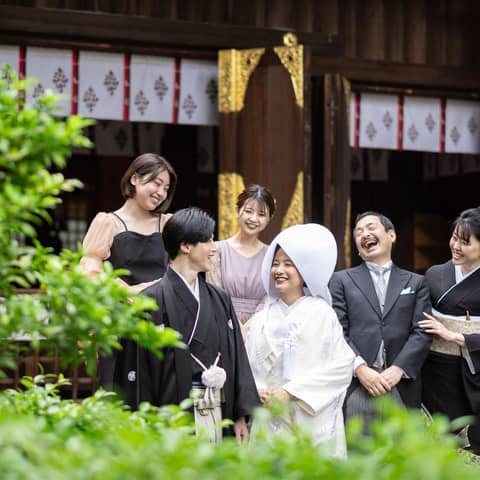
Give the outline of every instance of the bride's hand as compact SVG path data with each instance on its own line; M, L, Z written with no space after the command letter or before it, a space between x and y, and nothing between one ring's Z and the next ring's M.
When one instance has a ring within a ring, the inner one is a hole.
M271 396L271 392L268 390L259 390L258 393L262 405L267 405L269 401Z

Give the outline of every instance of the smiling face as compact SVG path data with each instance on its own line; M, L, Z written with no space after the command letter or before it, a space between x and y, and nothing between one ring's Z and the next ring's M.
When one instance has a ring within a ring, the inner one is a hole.
M267 226L270 220L270 214L265 204L254 199L248 199L240 209L238 213L238 218L240 230L247 235L259 235Z
M459 232L457 227L452 234L449 244L452 256L452 262L456 265L461 266L462 272L465 274L480 266L480 241L474 234L470 234L468 238L467 238Z
M161 205L161 204L167 197L170 185L170 176L167 170L162 170L158 175L152 178L149 177L145 178L140 178L136 173L132 176L130 181L135 187L136 192L134 198L141 208L148 211L152 211Z
M283 301L289 305L299 298L304 295L303 287L304 281L290 257L280 248L275 254L271 269L272 280Z
M356 225L354 231L355 242L360 256L364 261L372 262L377 264L382 265L391 260L391 253L393 245L396 239L396 235L393 229L387 231L377 215L367 215L359 220Z
M189 266L193 271L200 272L207 272L211 269L212 265L212 260L217 250L216 245L212 236L209 241L203 242L198 242L193 245L186 245L188 252Z

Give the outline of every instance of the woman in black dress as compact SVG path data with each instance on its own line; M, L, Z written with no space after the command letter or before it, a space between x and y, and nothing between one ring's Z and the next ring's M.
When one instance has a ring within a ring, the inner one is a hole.
M167 259L162 237L162 230L170 215L165 213L170 206L175 190L177 179L174 169L167 160L156 154L148 153L139 156L131 164L122 177L120 186L125 202L118 210L109 213L103 212L98 213L91 223L83 242L84 255L81 260L82 269L88 276L94 276L102 271L104 261L109 261L115 269L125 269L130 272L119 280L131 293L137 293L159 280L166 271ZM122 349L107 357L101 357L99 364L99 384L107 388L119 391L128 405L135 410L138 406L139 390L138 365L138 347L135 342L122 340Z
M475 421L469 426L468 434L471 450L480 455L480 207L463 211L454 223L450 243L452 258L444 264L432 266L426 273L426 279L430 289L434 316L426 315L426 320L419 322L426 331L435 335L431 351L423 368L423 402L432 413L439 412L446 414L452 419L467 415L475 416Z

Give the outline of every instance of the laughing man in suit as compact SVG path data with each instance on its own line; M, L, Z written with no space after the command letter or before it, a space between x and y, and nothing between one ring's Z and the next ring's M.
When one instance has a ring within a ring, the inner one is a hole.
M362 416L367 427L374 415L372 398L387 394L408 407L419 408L421 401L421 391L420 374L422 365L428 353L432 338L417 323L424 318L422 312L431 312L428 288L422 276L399 268L391 261L392 248L396 240L396 234L392 221L378 212L367 211L357 216L353 233L357 249L364 262L359 266L334 273L330 285L334 308L343 327L345 337L357 356L354 365L354 378L349 388L344 406L346 419L356 415Z

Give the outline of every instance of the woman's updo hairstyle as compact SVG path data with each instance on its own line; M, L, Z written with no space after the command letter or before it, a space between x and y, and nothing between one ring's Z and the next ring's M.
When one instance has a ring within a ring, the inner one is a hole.
M267 188L257 184L251 184L244 189L238 196L236 205L239 212L249 200L254 200L258 201L261 205L265 206L268 211L269 217L272 218L275 212L276 206L276 202L272 194Z

